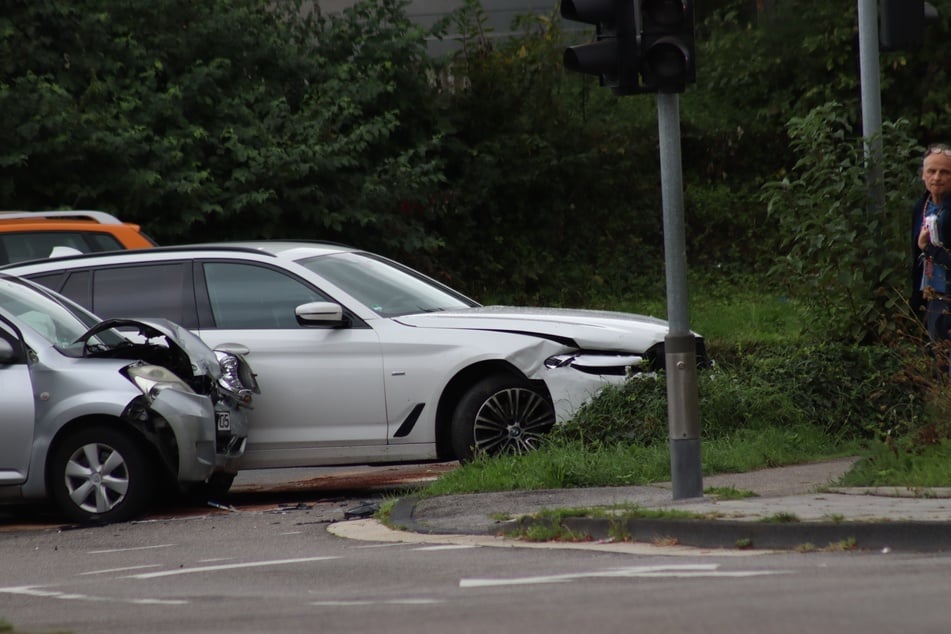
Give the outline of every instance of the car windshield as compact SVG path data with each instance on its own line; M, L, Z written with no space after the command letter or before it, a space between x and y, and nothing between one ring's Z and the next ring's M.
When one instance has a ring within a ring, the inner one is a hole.
M29 326L50 343L67 354L81 354L83 345L73 343L98 321L92 316L73 310L43 293L13 279L0 277L0 306ZM105 336L100 335L95 341L104 344L107 339L114 345L126 340L114 331Z
M477 303L411 269L368 253L348 252L321 256L300 260L299 263L343 290L381 316L390 317L422 312L432 312L477 306Z

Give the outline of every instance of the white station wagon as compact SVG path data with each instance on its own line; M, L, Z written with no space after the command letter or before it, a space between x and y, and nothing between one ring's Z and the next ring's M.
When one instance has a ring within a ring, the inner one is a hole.
M260 241L158 248L21 263L3 268L57 290L103 317L147 315L164 317L194 331L211 347L242 353L254 367L261 389L253 408L248 443L241 469L469 459L476 453L531 450L554 424L567 420L605 385L622 383L633 373L654 371L664 365L665 320L618 312L519 307L483 306L433 279L379 255L339 245L306 242ZM698 338L698 361L706 360L702 340Z

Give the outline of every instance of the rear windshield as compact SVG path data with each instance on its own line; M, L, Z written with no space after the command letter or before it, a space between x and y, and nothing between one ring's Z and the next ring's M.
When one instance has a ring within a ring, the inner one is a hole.
M0 232L0 265L28 260L48 258L54 255L61 255L118 250L123 248L122 244L110 233L78 231L26 231L22 232Z

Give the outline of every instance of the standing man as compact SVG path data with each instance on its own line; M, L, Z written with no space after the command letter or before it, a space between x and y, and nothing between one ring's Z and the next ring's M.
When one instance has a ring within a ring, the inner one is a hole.
M951 268L951 254L946 249L951 247L951 147L941 144L928 146L925 153L922 170L922 178L926 192L914 206L913 225L914 244L913 289L910 303L918 316L926 302L925 321L930 337L934 341L951 338L951 292L946 275Z

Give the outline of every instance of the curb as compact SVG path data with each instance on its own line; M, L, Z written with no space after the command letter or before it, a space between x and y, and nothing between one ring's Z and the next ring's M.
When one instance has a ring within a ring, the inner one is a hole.
M869 550L917 552L951 551L951 526L944 522L911 521L827 522L769 522L716 519L651 519L645 518L623 519L562 518L559 526L594 541L616 539L620 536L639 543L662 543L713 549L814 550ZM523 516L516 520L501 522L490 529L475 529L463 527L439 528L429 526L415 517L414 512L418 497L399 498L391 510L391 522L401 529L420 534L439 535L506 535L537 525L552 528L551 520Z
M418 497L411 496L404 498L399 498L390 511L390 520L393 525L403 530L421 534L440 535L466 534L471 535L497 535L500 531L496 530L454 529L441 529L428 526L418 521L414 516L414 512ZM500 523L500 526L513 526L515 521L511 522Z
M624 535L637 542L662 542L704 548L793 550L869 550L923 552L936 552L951 550L951 527L942 522L900 521L860 522L768 522L725 520L665 519L631 519L619 521L579 518L564 518L560 523L568 530L588 536L593 539L607 539L613 536ZM535 523L530 517L521 522Z

